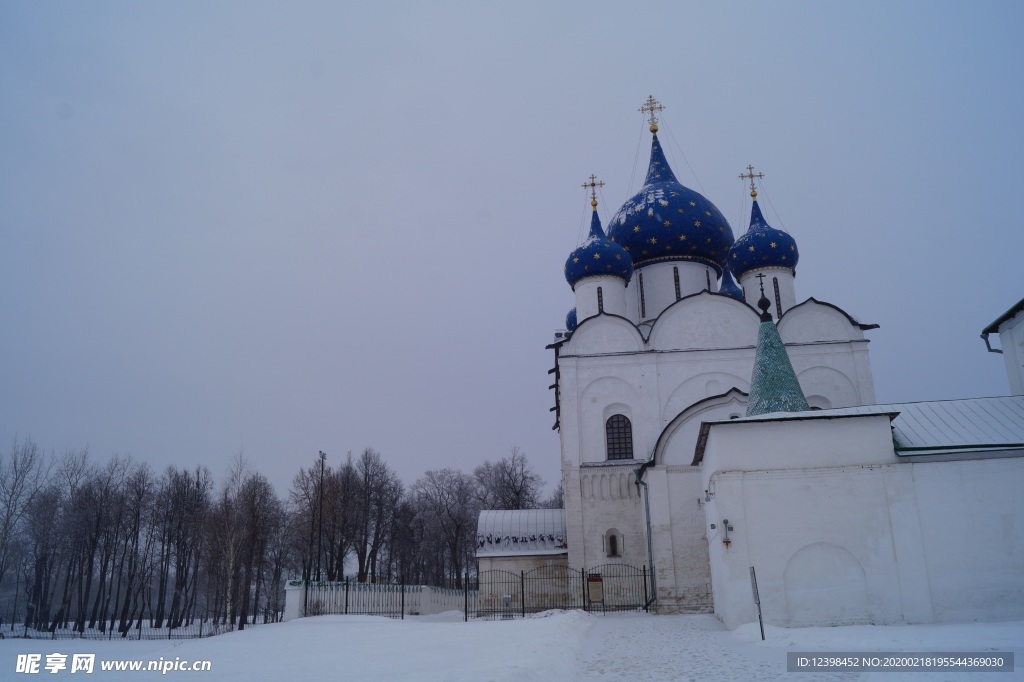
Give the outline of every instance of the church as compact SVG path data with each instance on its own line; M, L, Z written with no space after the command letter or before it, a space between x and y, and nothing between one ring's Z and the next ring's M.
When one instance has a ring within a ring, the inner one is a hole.
M984 331L1000 334L1014 396L876 406L867 335L879 326L863 323L836 305L796 291L799 249L792 235L767 223L756 198L759 173L747 167L752 205L749 226L738 238L718 208L707 198L677 181L657 135L661 105L650 97L640 110L649 118L652 149L644 185L602 226L597 210L596 177L588 183L593 211L589 235L568 257L563 271L576 302L552 344L555 427L560 435L564 517L544 520L547 537L565 537L558 547L501 549L478 540L498 536L482 512L477 541L480 565L517 567L564 562L573 568L616 563L650 567L651 604L658 613L713 612L730 628L759 619L783 626L947 622L1024 618L1024 417L1023 301ZM519 512L503 512L502 523L515 523Z

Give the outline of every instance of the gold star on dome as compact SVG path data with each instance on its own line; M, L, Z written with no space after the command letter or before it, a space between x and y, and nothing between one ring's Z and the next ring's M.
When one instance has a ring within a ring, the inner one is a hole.
M791 251L795 251L795 245L791 245L790 247Z
M584 266L585 271L589 271L589 265L585 265L585 268Z
M686 237L685 234L681 234L679 240L682 241L686 241Z
M755 247L753 246L748 247L748 249L750 252L754 252L755 251Z
M663 222L663 226L666 227L670 227L670 221L666 220Z
M615 258L617 259L615 260L621 260L621 254L616 254Z
M707 241L705 242L710 244L712 240L709 236L706 240Z
M692 208L693 207L696 205L695 202L691 201L690 200L689 204Z
M680 208L681 209L677 209L677 211L679 214L683 214L684 212L684 210Z
M774 249L778 245L774 241L770 243L770 247Z
M645 256L648 255L648 251L646 250L642 250L641 254Z
M733 253L732 256L733 259L737 259L737 254Z
M613 237L609 240L614 243L615 242L615 238Z
M636 233L640 231L640 227L639 226L635 226L633 229L634 232Z
M579 262L579 258L578 257L574 257L573 260L574 263L578 263Z
M670 244L667 244L665 247L665 248L667 251L671 251L672 247Z
M657 244L657 239L652 237L650 240L650 243L653 244Z
M706 216L711 217L712 213L711 215L710 211L705 211Z
M781 258L782 261L786 261L786 257L787 258L784 254Z
M694 222L694 226L696 227L700 227L701 226L701 222L698 220Z
M630 247L628 246L626 246L625 248L624 246L624 250L628 252L630 251Z
M600 255L599 253L595 253L593 257L594 257L595 260L599 260L600 259Z

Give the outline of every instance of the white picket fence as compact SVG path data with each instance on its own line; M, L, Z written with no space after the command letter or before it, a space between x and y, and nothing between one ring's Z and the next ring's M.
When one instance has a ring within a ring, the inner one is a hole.
M293 580L286 585L284 620L287 621L307 615L358 614L400 617L407 615L427 615L456 610L463 612L467 593L463 590L416 585L378 584L350 582L322 582L312 581L307 584L300 580ZM475 594L469 594L471 601L475 602Z

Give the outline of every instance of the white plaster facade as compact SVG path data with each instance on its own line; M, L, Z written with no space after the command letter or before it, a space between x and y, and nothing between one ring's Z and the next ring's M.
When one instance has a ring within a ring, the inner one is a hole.
M653 566L659 612L712 609L711 580L703 505L705 497L699 470L691 465L701 422L744 415L760 316L750 304L719 293L716 272L703 264L670 260L639 267L625 290L626 314L611 313L606 300L604 314L580 315L577 328L557 346L557 398L569 565L577 568L608 562L608 533L616 534L619 561L637 566ZM871 404L875 396L864 327L835 306L810 299L796 306L792 272L776 269L783 311L778 327L811 406L822 408ZM606 425L612 415L625 415L632 427L632 459L608 459ZM614 278L584 278L576 285L577 311L594 311L590 299L597 297L587 282ZM637 484L637 470L646 463L642 476L648 495L652 563L648 555L648 530L643 487Z
M699 453L702 483L711 495L705 506L715 613L729 629L758 619L751 588L750 567L755 567L764 622L785 626L953 622L1024 618L1024 499L1019 489L1024 477L1024 452L952 453L940 461L896 455L890 421L896 415L881 408L877 414L795 413L704 424L706 442Z
M1018 395L1024 395L1024 300L1022 300L982 332L982 336L988 344L988 336L993 333L998 333L1001 348L994 352L1002 353L1010 387L1011 394Z

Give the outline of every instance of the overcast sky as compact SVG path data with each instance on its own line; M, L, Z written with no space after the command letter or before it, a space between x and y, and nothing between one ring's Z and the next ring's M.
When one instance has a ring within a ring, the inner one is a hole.
M430 468L473 466L520 446L551 486L558 480L558 436L552 429L551 354L545 347L575 301L561 268L582 234L589 206L581 184L592 172L605 182L599 210L604 221L641 185L651 142L638 108L650 93L665 105L661 137L678 179L714 201L739 236L750 222L748 192L737 177L749 163L766 174L762 195L766 218L798 241L797 299L816 296L882 328L868 333L878 402L1003 395L1009 391L1001 356L986 354L979 331L1024 296L1024 230L1017 212L1024 180L1024 52L1019 35L1024 9L1020 2L464 2L3 2L0 17L0 452L17 436L59 453L86 445L98 460L119 452L163 467L207 464L219 480L239 450L284 493L296 471L325 449L332 463L372 445L409 484Z

